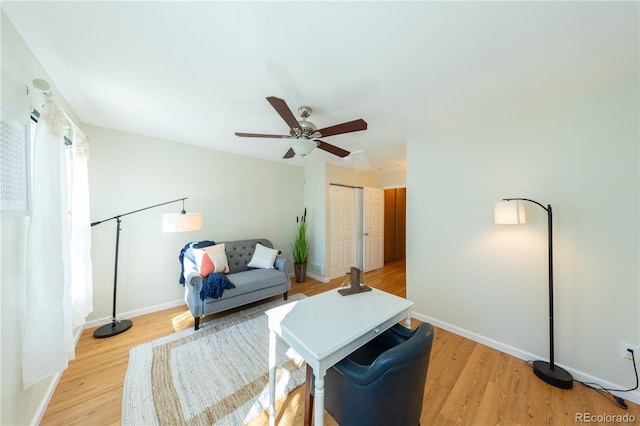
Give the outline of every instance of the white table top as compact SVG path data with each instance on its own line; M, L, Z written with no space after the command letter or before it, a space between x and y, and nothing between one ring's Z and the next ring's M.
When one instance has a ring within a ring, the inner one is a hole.
M381 325L388 329L388 322L396 322L404 315L408 315L413 302L403 298L375 289L371 291L345 296L340 295L335 288L326 292L272 309L266 312L269 318L269 328L283 338L306 359L310 356L316 360L322 360L371 332L378 333L377 327Z

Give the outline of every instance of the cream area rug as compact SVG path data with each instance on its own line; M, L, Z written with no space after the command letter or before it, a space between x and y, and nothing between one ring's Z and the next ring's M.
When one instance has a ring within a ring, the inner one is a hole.
M268 330L266 310L287 303L304 298L304 295L292 295L287 302L281 299L254 307L202 324L199 331L189 329L132 348L123 388L122 425L244 425L268 408ZM280 339L277 339L276 401L304 383L306 368L302 359Z

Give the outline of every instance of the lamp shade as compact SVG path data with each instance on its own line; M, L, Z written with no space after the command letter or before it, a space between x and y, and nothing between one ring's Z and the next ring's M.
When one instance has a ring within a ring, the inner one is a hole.
M513 201L503 201L499 202L494 205L494 220L496 224L522 224L526 223L525 211L524 206L520 201L515 200Z
M317 143L315 141L306 139L295 139L291 141L291 147L296 154L302 156L307 156L317 147Z
M184 232L200 230L202 229L203 222L202 213L166 213L168 214L163 214L162 227L163 232Z

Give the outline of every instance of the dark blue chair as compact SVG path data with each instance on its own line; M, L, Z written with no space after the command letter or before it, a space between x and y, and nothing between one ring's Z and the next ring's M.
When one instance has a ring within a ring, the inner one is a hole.
M397 324L354 352L327 371L325 379L325 408L341 426L390 426L415 426L420 424L424 391L434 333L433 326L428 323L422 323L414 331Z

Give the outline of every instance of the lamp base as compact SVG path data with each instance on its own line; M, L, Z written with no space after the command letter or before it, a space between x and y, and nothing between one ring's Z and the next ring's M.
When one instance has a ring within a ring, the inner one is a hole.
M105 338L114 336L123 332L127 330L132 327L132 321L128 320L123 320L119 321L114 321L98 328L94 332L94 338Z
M535 375L547 383L553 386L564 389L571 389L573 386L573 379L570 373L556 365L552 365L548 362L538 360L533 362L533 370Z

